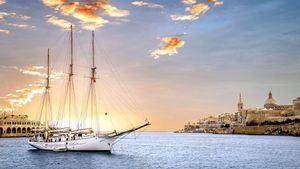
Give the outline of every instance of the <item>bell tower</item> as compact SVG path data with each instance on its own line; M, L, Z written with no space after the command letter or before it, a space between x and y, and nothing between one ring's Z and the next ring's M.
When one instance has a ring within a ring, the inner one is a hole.
M239 95L238 108L238 112L242 112L244 104L243 103L241 93Z

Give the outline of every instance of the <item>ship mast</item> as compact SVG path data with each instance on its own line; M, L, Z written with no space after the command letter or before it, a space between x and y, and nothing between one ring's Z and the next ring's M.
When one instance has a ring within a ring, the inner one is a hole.
M47 54L47 72L46 83L45 90L42 101L42 104L40 116L38 120L41 121L43 109L45 112L44 118L45 124L45 136L46 140L48 137L49 123L49 119L51 123L52 121L51 107L50 98L50 64L50 50L48 47ZM41 126L41 123L40 124Z
M71 127L72 125L71 121L72 119L72 102L76 103L75 100L74 84L73 79L74 72L73 69L74 62L73 55L73 25L71 25L70 30L71 28L70 37L70 46L71 44L70 51L70 60L68 76L67 94L70 96L68 96L69 102L69 106L68 111L69 109L68 116L68 127Z
M46 89L45 93L46 91L45 95L46 99L45 108L46 106L45 110L46 108L45 119L45 126L47 130L49 128L48 119L48 113L49 115L48 109L48 105L50 109L50 96L49 92L50 86L50 51L48 47L47 56L47 72L46 85Z
M97 116L97 103L95 87L96 81L96 76L95 78L96 72L95 59L95 55L94 38L94 31L92 31L92 65L91 70L90 85L91 106L91 128L95 127L94 126L94 122L95 118L93 117Z

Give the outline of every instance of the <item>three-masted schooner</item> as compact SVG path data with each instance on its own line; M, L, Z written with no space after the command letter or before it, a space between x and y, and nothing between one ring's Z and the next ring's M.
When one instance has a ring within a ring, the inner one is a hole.
M89 128L84 128L81 124L75 129L71 129L71 125L70 118L71 114L69 114L69 126L65 127L58 127L53 124L49 124L50 115L51 111L50 96L50 57L49 50L48 48L47 61L47 74L45 90L42 100L42 108L41 113L45 110L44 119L44 127L40 129L35 129L33 137L29 139L28 144L37 149L43 150L58 151L106 151L110 152L114 144L120 137L124 135L135 131L143 128L151 124L147 121L141 125L122 132L115 131L104 134L99 134L93 130L93 123L97 123L97 118L93 116L93 111L97 111L97 109L91 110L91 123ZM92 104L96 104L95 90L96 76L95 78L96 70L95 62L94 41L94 32L92 32L92 62L89 92L88 96L91 97ZM73 29L71 25L71 59L69 67L68 78L68 90L74 89L72 75L73 77ZM68 111L71 113L71 110ZM71 99L71 93L70 96Z

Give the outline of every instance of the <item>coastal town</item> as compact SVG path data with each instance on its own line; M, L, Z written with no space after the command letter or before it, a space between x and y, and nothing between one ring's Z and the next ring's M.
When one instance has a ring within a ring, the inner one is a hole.
M273 96L272 92L270 91L266 100L263 108L245 108L243 100L241 93L239 96L237 107L237 112L229 113L224 113L217 116L211 116L200 119L198 122L192 123L188 122L182 129L175 132L192 133L203 133L226 134L238 134L261 135L283 135L300 136L300 97L294 99L290 105L281 105L277 103Z
M1 111L0 114L0 138L3 137L28 137L33 136L35 128L36 129L43 128L43 124L42 124L38 121L29 120L28 115L16 114L13 112L8 112L6 111L1 114Z

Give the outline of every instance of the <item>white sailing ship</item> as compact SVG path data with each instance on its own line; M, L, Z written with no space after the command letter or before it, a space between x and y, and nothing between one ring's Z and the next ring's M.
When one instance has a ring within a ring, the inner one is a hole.
M67 94L69 94L69 102L70 106L69 113L69 127L60 127L53 125L50 121L51 106L50 101L50 59L49 50L48 48L47 63L47 74L45 90L42 101L43 101L41 114L45 110L45 114L43 115L45 123L45 128L35 130L35 135L29 139L28 143L33 147L40 150L61 151L106 151L111 152L113 146L121 137L125 135L143 128L151 124L146 120L142 125L120 132L115 131L107 133L102 134L93 130L93 123L99 123L95 114L91 113L91 123L89 128L84 128L82 124L78 125L76 129L71 130L71 99L73 95L72 92L74 92L73 77L73 30L71 25L71 59L69 67L67 89ZM88 98L93 105L90 112L97 111L96 90L95 92L96 75L95 57L94 46L94 31L92 34L92 62L90 82Z

